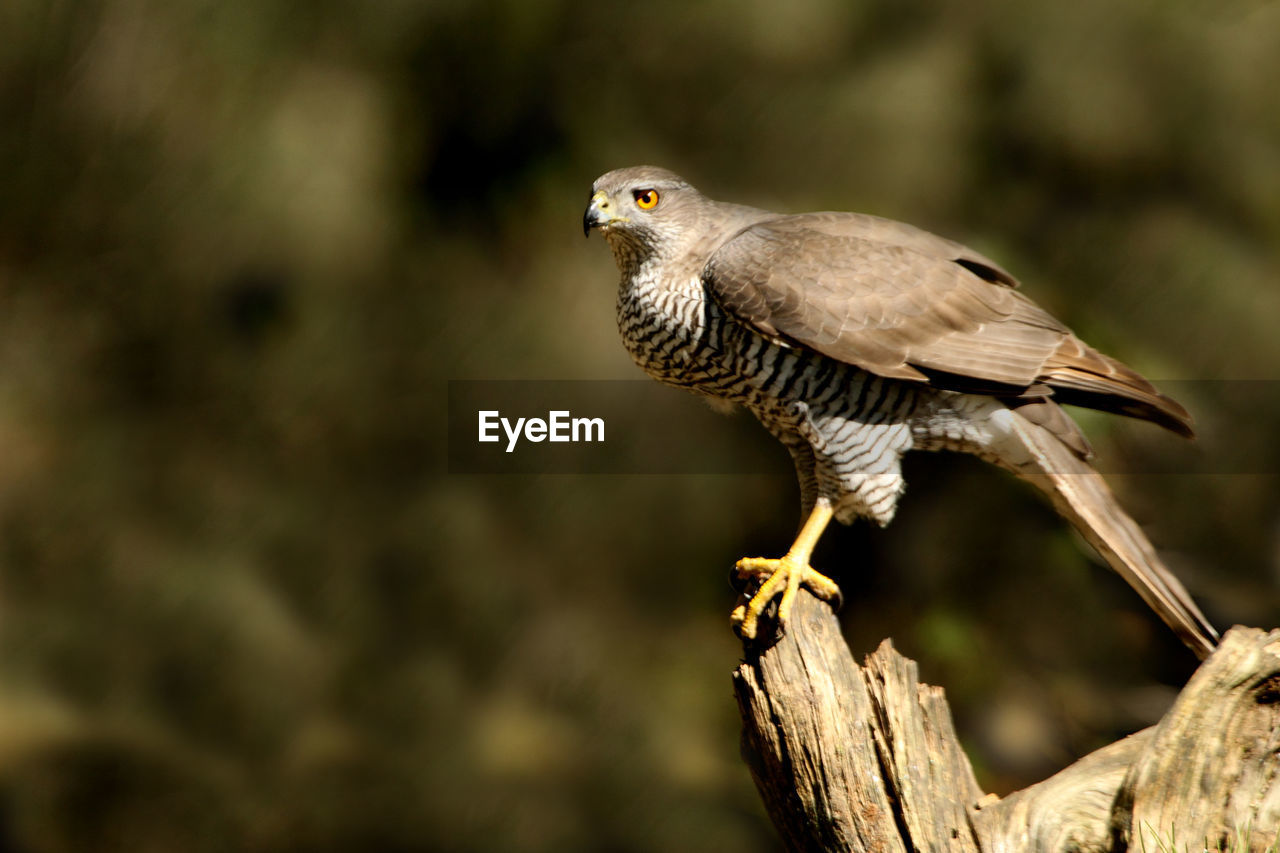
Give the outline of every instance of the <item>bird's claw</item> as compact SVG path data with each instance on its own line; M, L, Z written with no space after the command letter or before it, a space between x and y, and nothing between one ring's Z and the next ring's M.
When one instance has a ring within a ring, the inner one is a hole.
M838 609L843 601L838 585L832 580L791 555L780 558L743 558L736 564L734 576L741 580L757 579L761 581L754 594L740 602L731 613L731 621L738 633L745 639L753 639L757 636L760 618L772 600L780 596L776 621L780 633L785 630L796 595L802 585L816 596L833 604Z

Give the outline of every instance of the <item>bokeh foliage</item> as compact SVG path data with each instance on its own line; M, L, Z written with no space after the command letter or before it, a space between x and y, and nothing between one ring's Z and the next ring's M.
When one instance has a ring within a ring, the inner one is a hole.
M1187 399L1208 440L1245 448L1257 467L1222 475L1114 477L1118 490L1219 624L1275 625L1280 614L1280 443L1276 443L1280 300L1280 4L1256 2L904 2L463 2L12 0L0 7L0 847L18 850L776 850L738 753L725 571L737 555L778 552L795 525L794 484L779 477L449 476L443 417L447 379L635 377L613 326L614 268L603 246L576 233L590 180L614 166L654 161L686 174L711 195L783 209L860 209L911 221L974 244L1021 276L1028 291L1092 342L1158 379L1211 380ZM970 459L913 458L901 517L886 531L853 528L829 537L817 559L845 584L847 631L856 653L891 635L948 694L986 786L1007 791L1156 718L1192 664L1171 637L1026 489ZM1135 470L1177 471L1192 449L1152 428L1083 414L1100 453ZM1253 382L1224 418L1212 403L1245 378ZM740 416L719 429L755 430Z

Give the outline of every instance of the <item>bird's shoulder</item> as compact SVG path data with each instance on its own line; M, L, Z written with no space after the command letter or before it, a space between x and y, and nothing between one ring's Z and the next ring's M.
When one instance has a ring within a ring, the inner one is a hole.
M802 259L819 259L832 269L874 262L892 267L907 266L917 267L932 261L960 265L987 282L1012 287L1018 287L1017 279L993 260L965 245L903 222L865 213L824 211L810 213L762 216L743 223L709 258L722 269L732 263L787 265Z

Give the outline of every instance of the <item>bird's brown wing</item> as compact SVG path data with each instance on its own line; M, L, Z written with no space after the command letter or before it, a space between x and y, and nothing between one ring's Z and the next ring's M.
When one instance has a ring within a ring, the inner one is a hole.
M1056 394L1056 399L1152 420L1177 432L1190 435L1190 419L1183 407L1161 394L1135 371L1085 345L1065 326L1010 286L1014 279L983 257L942 239L903 225L906 240L885 227L887 221L854 215L810 214L770 219L745 228L712 254L702 275L712 296L727 312L765 336L790 346L800 345L883 376L928 383L937 387L1010 396Z
M777 222L785 222L787 228L811 230L834 237L851 237L875 243L912 249L928 256L954 261L986 280L1016 288L1019 283L1012 275L990 259L962 244L942 237L909 224L867 214L842 212L820 212L773 218Z

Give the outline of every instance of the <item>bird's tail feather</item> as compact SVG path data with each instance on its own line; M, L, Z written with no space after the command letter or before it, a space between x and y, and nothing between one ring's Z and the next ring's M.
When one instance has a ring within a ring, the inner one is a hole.
M1012 432L1020 452L1008 454L999 462L1019 476L1034 483L1049 496L1057 510L1072 522L1112 568L1130 584L1156 613L1200 659L1206 658L1216 647L1218 635L1179 580L1168 570L1139 526L1120 506L1103 478L1092 466L1045 428L1019 417L1012 417Z

